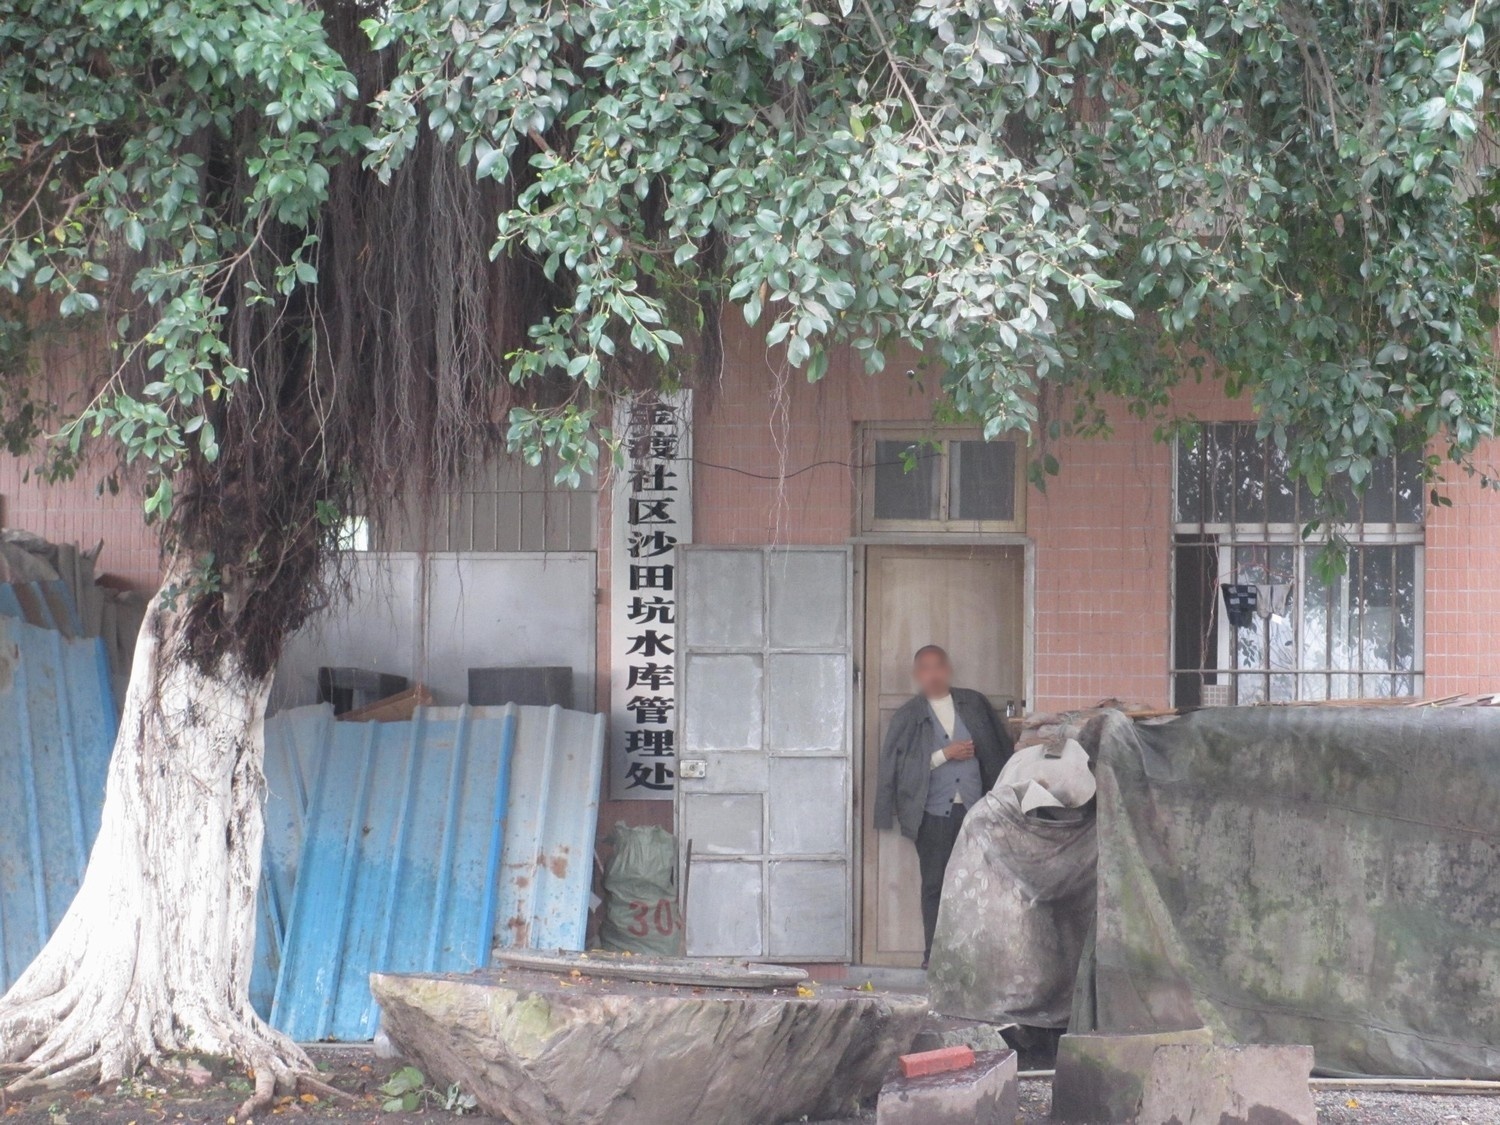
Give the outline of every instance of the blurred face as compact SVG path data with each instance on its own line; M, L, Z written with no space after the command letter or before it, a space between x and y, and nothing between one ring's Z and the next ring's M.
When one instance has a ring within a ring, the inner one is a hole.
M913 675L917 686L923 695L930 699L941 699L950 693L952 673L951 665L944 654L937 652L924 652L915 660Z

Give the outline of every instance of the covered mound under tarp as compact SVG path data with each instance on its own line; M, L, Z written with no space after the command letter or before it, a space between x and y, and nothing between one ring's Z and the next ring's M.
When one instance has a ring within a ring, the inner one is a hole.
M1500 711L1482 708L1293 708L1207 710L1153 726L1110 715L1101 733L1097 766L1099 843L1097 934L1093 958L1081 965L1072 1031L1158 1031L1207 1026L1221 1042L1312 1044L1320 1072L1500 1080Z

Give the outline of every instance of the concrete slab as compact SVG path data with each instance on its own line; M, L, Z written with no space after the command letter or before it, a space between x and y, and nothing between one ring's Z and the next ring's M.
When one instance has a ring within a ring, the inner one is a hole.
M1141 1100L1139 1121L1177 1125L1317 1125L1317 1113L1309 1082L1315 1054L1310 1046L1259 1045L1230 1046L1176 1045L1159 1047L1154 1053Z
M1172 1045L1211 1046L1212 1036L1206 1028L1150 1034L1064 1034L1058 1043L1051 1114L1053 1121L1086 1125L1127 1125L1137 1121L1143 1090L1157 1048Z
M977 1053L973 1067L913 1079L895 1078L882 1087L877 1106L877 1125L1013 1125L1019 1115L1019 1101L1016 1054L1013 1050Z

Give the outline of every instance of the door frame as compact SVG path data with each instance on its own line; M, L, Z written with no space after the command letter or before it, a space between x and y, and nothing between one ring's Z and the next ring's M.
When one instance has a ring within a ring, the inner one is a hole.
M850 718L851 748L851 802L852 950L854 964L862 964L865 947L865 874L864 819L874 812L865 808L865 727L867 678L865 672L868 557L869 548L907 547L988 548L1021 547L1023 552L1022 671L1023 699L1030 705L1035 705L1035 541L1028 535L1020 532L979 534L936 533L923 535L873 534L850 537L852 573L850 577L853 693Z

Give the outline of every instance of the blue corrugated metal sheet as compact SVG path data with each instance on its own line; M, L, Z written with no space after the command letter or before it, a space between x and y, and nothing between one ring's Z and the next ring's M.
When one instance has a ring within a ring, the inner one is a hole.
M265 843L257 935L257 952L251 980L251 1001L256 1011L269 1020L285 941L287 919L290 913L313 787L325 745L329 744L334 720L331 708L308 708L294 721L274 720L266 724L264 771L266 780Z
M36 955L74 898L98 828L107 772L116 732L116 714L104 646L99 639L71 639L53 628L28 623L22 618L64 625L72 634L80 631L65 587L53 583L0 584L0 793L6 794L6 814L0 817L0 993L7 989Z
M497 941L502 947L583 950L585 942L605 737L605 716L554 708L520 707L502 863Z
M341 723L320 705L282 713L266 722L267 844L254 998L276 1027L302 1040L369 1038L376 1022L366 976L378 967L399 971L462 971L488 964L492 932L500 945L578 949L584 944L605 733L604 716L543 707L422 708L409 723Z
M327 721L327 708L303 708L275 717L266 726L303 723L323 729L324 740L310 803L272 1009L271 1024L299 1040L371 1038L376 1014L367 984L370 971L464 971L487 964L494 925L509 770L516 729L516 709L466 709L421 710L407 723L344 723Z

